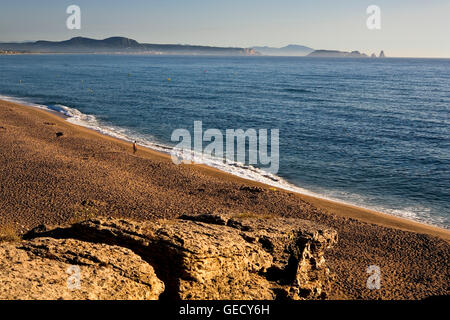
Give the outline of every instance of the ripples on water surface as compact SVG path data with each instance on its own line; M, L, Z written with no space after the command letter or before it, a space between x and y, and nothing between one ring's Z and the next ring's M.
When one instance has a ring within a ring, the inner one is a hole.
M134 56L110 55L22 55L18 56L0 56L0 94L47 106L72 116L72 121L93 127L110 134L150 144L173 145L169 138L175 128L186 128L192 131L194 120L203 120L203 128L217 128L223 130L230 128L278 128L280 132L280 168L278 175L292 184L322 196L446 227L450 226L450 60L429 59L329 59L258 57L232 57ZM257 172L226 167L222 169L255 179L265 179Z

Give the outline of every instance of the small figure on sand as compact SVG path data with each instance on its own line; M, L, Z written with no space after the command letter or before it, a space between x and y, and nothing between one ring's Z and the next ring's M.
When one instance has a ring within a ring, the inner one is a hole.
M138 142L134 141L133 146L133 153L135 154L137 151L137 144L136 143Z

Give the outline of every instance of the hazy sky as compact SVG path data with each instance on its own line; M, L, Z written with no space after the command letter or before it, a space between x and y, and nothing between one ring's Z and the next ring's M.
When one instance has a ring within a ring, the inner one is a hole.
M96 1L92 0L0 0L0 41L47 40L63 40L76 36L103 38L116 35L133 38L140 42L153 43L174 43L248 47L260 45L279 46L290 44L302 44L318 49L359 50L369 54L383 49L388 56L442 57L450 58L450 0L312 0L308 1L296 0L127 0ZM81 30L67 30L66 25L66 8L73 3L81 7ZM366 26L366 8L370 5L378 5L381 9L381 30L368 30Z

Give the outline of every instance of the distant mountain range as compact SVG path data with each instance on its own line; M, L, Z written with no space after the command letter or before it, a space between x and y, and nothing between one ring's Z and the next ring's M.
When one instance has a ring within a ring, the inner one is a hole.
M34 42L18 43L0 43L0 50L5 50L26 52L39 53L137 53L160 54L219 55L255 55L255 50L246 48L204 46L171 44L148 44L140 43L135 40L123 37L112 37L102 40L80 37L76 37L69 40L61 41L46 41L42 40Z
M278 48L265 46L259 47L252 47L255 51L263 55L274 56L305 56L314 51L315 50L311 48L306 46L290 44L284 47Z
M41 40L33 42L22 42L0 43L0 54L29 53L119 53L164 54L205 55L224 55L245 56L254 55L277 56L297 56L320 57L368 57L366 54L355 51L349 52L333 50L318 50L305 46L292 44L279 48L265 46L248 48L203 46L193 45L169 44L152 44L140 43L135 40L124 37L112 37L100 40L82 37L76 37L69 40L61 41L47 41ZM379 56L384 58L384 52L382 51ZM373 53L371 57L376 57Z

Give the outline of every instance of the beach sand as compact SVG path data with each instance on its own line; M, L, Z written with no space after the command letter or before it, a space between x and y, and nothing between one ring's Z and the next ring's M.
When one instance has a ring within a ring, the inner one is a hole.
M71 124L60 117L49 112L0 100L0 224L13 225L21 233L40 224L60 224L84 217L99 215L133 218L139 220L160 217L175 217L185 213L193 214L217 212L293 217L312 220L334 228L339 232L339 242L326 256L327 263L335 277L331 299L415 299L449 294L450 231L349 205L277 189L237 177L203 165L174 165L168 155L140 147L134 155L131 143L112 138L82 127ZM367 268L372 264L381 268L381 290L366 289ZM59 138L57 132L64 133Z

